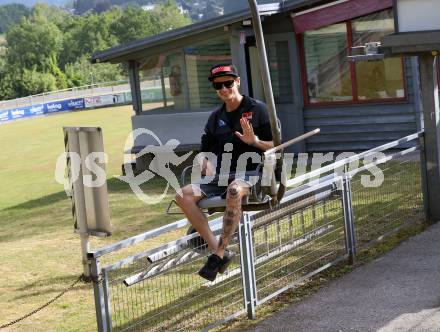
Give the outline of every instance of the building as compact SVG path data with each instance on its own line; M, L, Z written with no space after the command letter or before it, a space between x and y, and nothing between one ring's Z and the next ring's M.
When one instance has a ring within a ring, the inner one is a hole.
M359 46L371 41L379 41L381 37L394 31L392 0L342 0L336 1L293 0L265 6L263 13L263 23L274 95L278 114L282 124L283 141L318 127L322 133L293 148L297 152L354 151L365 150L421 130L419 99L418 70L417 60L411 58L391 58L375 62L351 63L347 58L351 46ZM197 149L203 128L210 111L220 104L207 78L208 70L212 64L230 60L237 65L241 74L243 93L264 100L254 37L249 10L243 10L158 35L94 54L93 62L127 63L130 71L133 101L135 113L132 119L133 128L147 128L156 133L164 143L171 138L179 139L181 150ZM161 82L163 102L155 108L143 103L141 89L140 72L144 80L158 78ZM135 141L135 148L158 143L152 138L144 135Z
M147 11L151 11L155 9L156 8L156 4L148 4L141 6L142 10ZM180 5L179 4L178 8L181 14L188 14L189 10L183 7L185 6Z

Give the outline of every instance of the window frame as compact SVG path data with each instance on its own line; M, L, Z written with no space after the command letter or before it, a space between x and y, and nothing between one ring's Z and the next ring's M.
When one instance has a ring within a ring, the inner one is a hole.
M340 101L310 102L310 98L307 86L308 79L305 56L304 33L301 33L296 35L300 55L301 75L301 83L303 92L304 104L305 107L319 107L326 106L349 105L382 104L397 103L405 103L409 101L405 63L405 57L401 58L404 97L396 98L372 99L365 100L359 99L358 92L358 85L356 69L356 63L349 62L351 79L352 93L352 100ZM339 23L345 23L347 36L347 48L350 49L353 45L353 37L352 20L357 18L353 18ZM370 15L376 13L376 12L367 14ZM379 12L384 10L380 10Z
M439 95L440 93L440 56L438 55L437 54L436 61L437 61L436 64L436 70L437 84L439 87Z
M294 104L298 101L298 97L297 92L295 88L295 84L294 80L296 73L297 75L294 63L295 59L294 60L293 54L295 54L295 47L291 37L291 33L287 32L278 33L270 34L265 35L265 46L267 50L269 46L268 43L271 42L287 42L289 62L289 74L291 82L291 86L292 100L288 102L282 102L276 104Z
M232 42L230 33L223 30L215 34L211 34L200 39L192 38L183 44L176 47L165 47L159 48L154 52L145 56L141 62L145 62L149 59L155 56L167 56L174 54L180 58L181 70L181 77L184 88L183 91L184 104L182 109L177 110L175 109L162 113L167 106L159 106L153 109L145 109L143 105L140 113L141 115L162 114L176 114L202 112L209 112L213 110L214 106L198 107L194 107L190 101L190 94L188 82L188 73L185 49L189 47L211 41L212 40L224 38L229 46L231 53L232 62L234 62L234 45ZM209 71L206 74L206 80L208 80ZM211 89L214 96L215 94L215 89ZM221 102L219 98L219 106ZM163 71L163 65L161 69ZM141 83L142 79L140 79Z

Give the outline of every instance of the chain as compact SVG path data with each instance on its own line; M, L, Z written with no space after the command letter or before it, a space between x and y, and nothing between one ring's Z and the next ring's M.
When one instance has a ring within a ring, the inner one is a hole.
M73 282L70 286L65 289L60 293L52 299L43 305L36 309L23 316L8 323L0 326L0 330L11 326L33 315L37 313L54 302L63 295L67 292L74 288L78 282L85 279L84 275L81 275L78 279Z

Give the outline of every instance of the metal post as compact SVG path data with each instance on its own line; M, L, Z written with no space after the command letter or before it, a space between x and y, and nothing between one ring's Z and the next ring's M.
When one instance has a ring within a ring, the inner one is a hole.
M259 56L261 71L262 81L267 105L269 113L271 128L273 136L274 145L277 146L281 144L281 136L277 118L274 98L273 96L271 80L265 45L262 26L258 6L256 0L249 0L249 4L252 16L253 25L254 29L257 48Z
M103 281L98 259L91 259L90 263L91 267L91 271L94 291L95 305L97 325L99 332L108 332L110 331L107 326L107 320L105 294L103 285Z
M83 268L83 272L85 277L87 278L91 276L91 274L89 262L87 255L89 251L90 247L89 241L89 237L88 233L82 232L80 233L81 245L82 260Z
M164 76L163 67L162 67L160 72L161 84L163 100L164 107L167 107L167 97L166 93L165 80Z
M350 264L353 264L355 260L356 250L355 242L354 225L354 217L352 204L351 187L351 183L350 178L346 175L347 167L345 165L345 170L341 185L342 189L342 199L344 219L344 225L346 240L346 249L349 259Z
M434 222L440 220L440 168L439 164L440 160L440 116L439 107L438 86L435 71L435 57L430 54L428 55L423 55L419 57L422 97L425 131L425 144L424 149L426 158L425 162L428 182L426 182L427 186L426 192L428 197L426 201L428 205L425 209L428 214L428 219Z
M248 0L251 12L255 37L260 64L262 83L268 109L272 135L274 146L278 146L281 145L281 132L277 115L276 110L272 87L266 49L264 40L263 31L258 5L256 0ZM284 171L280 173L282 178L279 184L277 195L277 200L281 200L285 191L285 176ZM282 158L277 158L277 170L283 170L283 163Z
M256 284L254 261L252 237L252 228L248 214L243 214L239 226L239 240L240 250L241 268L244 298L244 303L247 310L248 318L251 319L255 319L255 314L257 301Z
M91 80L91 92L93 98L94 95L94 83L93 74L94 73L90 72Z
M430 214L429 211L429 202L428 183L426 159L425 150L425 134L423 134L420 138L420 165L421 179L421 183L423 198L424 210L425 218L428 219Z
M132 99L132 104L136 115L140 115L142 111L142 103L140 83L139 76L139 65L136 61L130 60L129 63L129 72L130 84Z
M110 300L109 290L108 279L108 273L104 268L102 271L102 280L103 290L105 305L106 319L107 331L111 332L112 330L112 318Z

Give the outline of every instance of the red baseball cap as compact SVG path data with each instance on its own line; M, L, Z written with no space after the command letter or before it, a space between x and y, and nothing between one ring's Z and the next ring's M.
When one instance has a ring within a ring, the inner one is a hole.
M209 81L213 81L213 79L217 77L228 76L239 77L237 69L233 64L227 63L225 64L218 64L214 66L210 69L210 72Z

